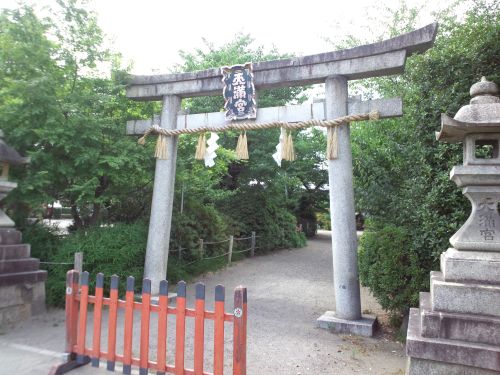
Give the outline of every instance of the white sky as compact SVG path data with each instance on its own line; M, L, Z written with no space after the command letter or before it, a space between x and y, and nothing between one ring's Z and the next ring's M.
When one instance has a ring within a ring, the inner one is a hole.
M371 41L375 38L375 34L368 29L368 25L377 28L383 27L382 15L388 16L383 7L399 9L400 0L382 0L378 1L362 0L305 0L290 1L254 0L250 1L212 0L203 1L153 0L89 0L89 7L95 10L98 16L100 26L112 41L113 49L122 53L126 62L133 62L132 74L146 74L168 72L173 65L180 62L178 55L180 49L190 51L203 46L202 37L218 46L231 40L233 34L239 31L251 34L256 41L256 45L276 46L280 52L304 55L330 51L334 49L326 39L340 40L345 35L352 33ZM430 13L439 6L435 4L426 4L417 26L424 26L434 20ZM0 7L16 7L16 0L0 0ZM38 5L53 4L55 0L27 0ZM407 4L423 6L426 0L407 0ZM439 2L440 9L452 0L444 0Z

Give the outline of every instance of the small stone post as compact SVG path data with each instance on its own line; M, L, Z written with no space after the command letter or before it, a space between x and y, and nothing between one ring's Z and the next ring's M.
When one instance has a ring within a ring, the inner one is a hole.
M75 252L74 255L74 270L76 270L80 275L83 271L83 252Z
M407 343L408 366L407 375L457 375L462 374L491 375L500 373L500 216L498 210L500 199L500 102L498 86L484 79L471 86L470 93L472 97L469 105L462 107L453 118L442 115L441 131L437 133L437 140L453 143L463 142L464 152L463 165L452 167L451 178L471 202L473 209L468 220L450 240L451 247L441 255L441 272L432 271L430 277L430 293L420 293L419 309L410 309Z
M148 237L145 264L144 277L151 280L152 295L157 295L159 292L159 285L160 281L166 279L172 212L176 166L177 148L177 137L167 137L167 160L156 160L156 165ZM167 95L163 97L163 103L160 126L166 129L176 129L177 114L180 109L181 101L180 97L172 95Z
M251 234L251 245L250 256L253 257L255 256L256 237L256 232L254 231L252 231Z
M234 241L234 236L232 235L230 235L229 240L228 258L228 264L231 264L232 260L233 247Z
M80 282L81 275L83 271L83 252L75 252L74 255L74 264L73 269L77 271L78 273L78 282Z
M204 255L204 241L205 240L201 239L199 241L199 259L202 260Z

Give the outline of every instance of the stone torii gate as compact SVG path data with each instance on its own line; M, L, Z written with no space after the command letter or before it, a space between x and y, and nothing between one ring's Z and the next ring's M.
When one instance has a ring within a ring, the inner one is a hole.
M376 110L382 118L402 116L402 100L398 98L363 101L348 97L348 81L403 73L407 56L413 53L426 51L433 45L437 30L435 23L414 31L388 40L344 50L295 58L253 63L255 90L325 83L325 102L302 105L258 109L256 123L271 121L296 122L310 120L328 120L348 115L361 114ZM372 336L374 318L362 316L357 261L357 237L355 223L355 210L352 180L352 160L349 124L338 127L338 159L328 161L335 299L336 303L335 312L328 312L318 319L318 326L336 331ZM161 100L163 104L161 115L151 120L128 121L127 126L127 135L142 135L154 122L166 129L195 128L206 126L223 126L226 122L223 112L188 115L181 112L181 99L199 96L223 95L220 69L209 69L202 71L162 75L132 76L127 91L128 98L142 101ZM176 166L177 136L167 137L167 160L156 160L156 166L145 265L145 277L152 279L152 291L158 293L159 282L166 277L170 235Z

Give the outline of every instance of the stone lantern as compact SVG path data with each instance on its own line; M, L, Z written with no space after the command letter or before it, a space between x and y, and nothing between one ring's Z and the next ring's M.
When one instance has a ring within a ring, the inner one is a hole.
M10 165L24 164L29 163L30 159L27 157L21 157L18 152L6 144L3 138L4 135L2 130L0 130L0 160L2 168L2 173L0 176L0 201L4 199L8 195L10 191L17 187L17 183L8 181L9 169ZM10 227L14 227L14 223L0 208L0 228Z
M472 212L465 224L450 239L451 247L441 255L441 272L431 272L430 293L420 293L420 309L411 309L407 340L408 374L456 375L460 374L483 375L499 374L500 368L500 217L498 210L500 198L500 102L498 86L484 78L472 86L470 92L472 98L469 105L462 107L453 118L443 115L441 130L436 134L437 140L452 143L463 142L463 165L454 167L451 172L451 178L472 203Z
M22 233L14 228L14 222L0 209L0 327L15 322L25 319L45 311L45 281L47 277L47 271L39 269L40 260L30 257L30 245L22 243ZM29 163L29 158L22 157L12 148L3 141L3 133L0 129L0 160L2 167L2 173L0 177L0 200L4 199L10 191L17 187L17 183L8 181L9 165Z

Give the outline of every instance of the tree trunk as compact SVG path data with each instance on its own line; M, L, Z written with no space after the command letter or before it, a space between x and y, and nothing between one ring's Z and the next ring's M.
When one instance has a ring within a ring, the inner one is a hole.
M71 206L71 213L73 217L75 227L77 228L75 229L82 229L84 226L84 224L79 214L78 209L76 204L72 203Z
M94 198L96 199L102 196L107 188L108 188L110 184L110 180L108 176L102 176L98 178L100 183L95 189ZM94 202L93 207L92 213L88 219L87 225L92 226L98 223L100 218L102 205L100 203Z

